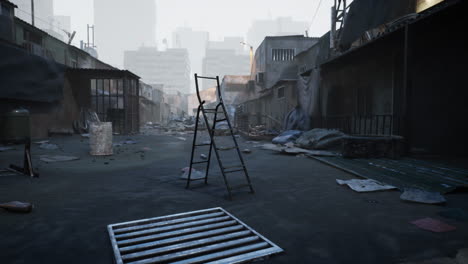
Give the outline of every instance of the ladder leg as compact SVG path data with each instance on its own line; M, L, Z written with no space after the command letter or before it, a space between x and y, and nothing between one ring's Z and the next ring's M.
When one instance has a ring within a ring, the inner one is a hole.
M223 164L222 166L221 158L217 150L216 145L215 147L215 151L219 164L224 181L227 189L228 190L229 200L232 200L232 197L231 188L229 184L228 180L225 174ZM212 139L214 142L214 134L216 127L217 113L220 105L222 105L222 103L220 103L216 106L215 111L215 115L213 123L212 135ZM225 117L227 117L226 114L228 113L224 112Z
M236 139L228 116L227 115L227 111L224 105L224 103L221 103L221 107L223 108L223 111L226 115L226 119L228 126L230 130L230 133L236 147L236 150L239 158L243 167L243 168L251 193L254 193L254 190L249 176L241 153Z
M195 149L196 142L198 129L198 124L200 112L202 106L201 104L198 108L195 123L195 127L193 141L191 154L190 163L187 181L186 186L187 190L189 188L191 179L191 175L193 166L193 161Z

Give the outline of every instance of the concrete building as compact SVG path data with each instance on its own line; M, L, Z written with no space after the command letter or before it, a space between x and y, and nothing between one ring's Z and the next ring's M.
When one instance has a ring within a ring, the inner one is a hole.
M188 27L181 27L176 29L173 33L172 40L173 41L172 46L174 48L182 48L187 49L190 61L191 70L192 72L191 76L195 73L202 74L202 62L205 54L209 39L209 33L205 31L195 31ZM191 93L195 92L193 82L192 80L191 85L192 86Z
M244 124L243 130L248 129L248 125L265 125L267 129L282 130L288 115L297 105L296 83L298 78L298 64L295 59L295 55L308 49L319 41L317 38L310 38L299 35L293 35L291 36L282 36L266 37L259 47L256 51L252 69L247 87L242 96L243 101L237 109L236 116L243 118L237 120L237 124Z
M128 69L138 74L144 82L152 84L154 83L163 84L165 93L174 94L178 92L184 94L190 94L190 62L187 50L185 49L168 49L164 51L159 51L154 47L141 47L137 50L125 51L124 60L124 68Z
M112 121L114 131L121 133L137 132L139 128L138 123L139 118L138 109L139 103L138 96L139 92L138 81L139 77L127 71L118 70L103 62L91 56L86 52L62 41L42 30L14 16L14 5L4 0L0 0L2 7L0 32L5 30L6 34L0 34L0 78L3 82L0 86L0 109L2 113L16 108L20 106L29 110L31 118L31 138L43 138L52 133L61 132L72 133L73 131L82 132L83 114L89 110L96 112L103 121Z
M154 0L142 0L135 3L124 0L94 0L94 12L95 40L99 55L104 60L115 66L120 67L123 65L123 54L125 50L132 50L136 49L142 45L155 45L156 27L156 5Z
M219 76L221 81L225 75L247 75L250 71L250 58L247 52L244 51L244 46L242 46L240 42L244 39L240 37L227 37L222 41L209 41L205 57L203 60L203 76ZM215 82L208 80L202 80L201 90L216 86Z
M266 36L275 36L292 35L296 35L301 34L302 36L309 27L309 23L305 21L295 21L290 17L279 17L275 19L255 20L252 25L248 31L247 36L247 42L254 47L254 49L258 48L261 43Z

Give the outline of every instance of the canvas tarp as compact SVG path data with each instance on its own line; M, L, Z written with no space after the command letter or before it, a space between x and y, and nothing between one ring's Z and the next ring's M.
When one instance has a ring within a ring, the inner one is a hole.
M0 42L0 99L12 99L25 101L44 102L49 103L60 100L63 96L63 91L65 67L52 61L38 56L32 55L19 47Z

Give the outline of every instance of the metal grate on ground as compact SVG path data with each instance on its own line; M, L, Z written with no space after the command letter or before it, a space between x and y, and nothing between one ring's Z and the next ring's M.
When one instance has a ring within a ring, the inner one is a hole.
M108 230L117 264L128 263L140 264L147 263L242 263L269 256L283 251L282 249L258 233L222 208L209 209L153 218L109 225Z

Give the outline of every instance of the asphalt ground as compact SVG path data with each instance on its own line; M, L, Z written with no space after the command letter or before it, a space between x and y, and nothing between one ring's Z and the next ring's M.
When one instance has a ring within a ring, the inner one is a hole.
M0 202L15 200L33 202L34 208L30 214L18 214L0 210L0 263L113 263L114 259L106 227L111 224L221 206L286 251L281 254L273 256L262 263L395 263L421 260L439 257L454 257L458 249L468 247L468 223L440 217L437 213L448 208L461 208L468 211L468 192L459 192L446 195L447 203L442 206L409 203L399 200L400 191L389 191L370 193L358 193L336 183L335 179L350 179L354 176L306 157L286 156L259 149L241 139L241 148L250 148L253 153L244 155L256 193L240 192L235 194L233 201L226 200L226 190L215 159L213 159L208 185L200 184L189 190L185 190L185 181L180 179L180 169L188 165L191 147L191 134L177 136L163 135L120 137L113 138L115 142L131 139L138 142L114 148L114 155L107 157L92 157L87 154L89 150L87 140L78 136L52 138L50 143L56 143L61 149L51 151L39 149L37 144L33 148L34 166L38 168L41 177L32 179L22 175L0 177ZM408 222L429 216L457 227L455 231L443 233L434 233L420 229ZM22 156L21 148L16 146L16 150L0 152L0 168L12 162L20 165ZM38 162L38 157L44 154L71 155L81 157L77 161L50 163Z

